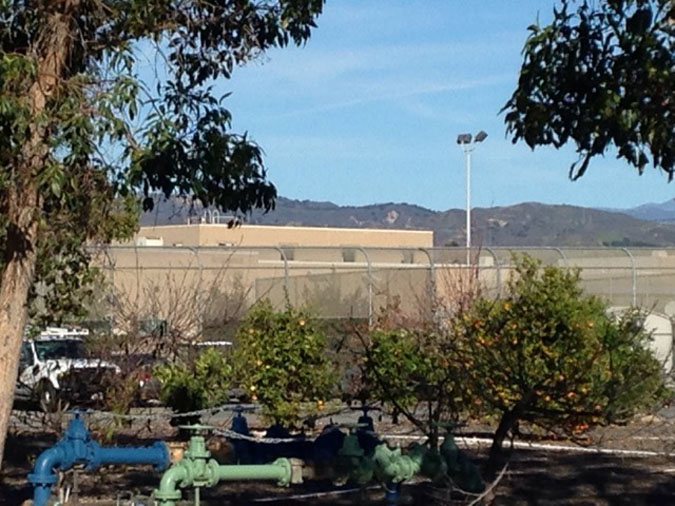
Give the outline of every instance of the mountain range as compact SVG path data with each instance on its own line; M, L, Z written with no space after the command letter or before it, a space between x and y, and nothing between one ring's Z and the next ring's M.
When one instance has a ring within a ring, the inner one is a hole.
M474 245L493 246L637 246L653 247L675 246L675 199L659 204L647 204L629 209L600 209L529 202L504 207L472 208L472 236ZM461 209L435 211L407 203L388 203L359 206L339 206L333 203L290 199L279 197L274 210L267 213L255 212L243 221L253 224L365 228L430 229L434 231L435 245L463 245L465 241L465 211ZM141 225L185 224L189 215L199 220L204 209L187 206L175 198L159 202L153 211L141 215Z

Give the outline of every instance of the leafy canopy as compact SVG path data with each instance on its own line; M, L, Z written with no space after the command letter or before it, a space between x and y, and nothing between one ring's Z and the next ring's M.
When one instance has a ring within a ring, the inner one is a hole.
M566 270L552 266L542 267L540 262L525 256L516 259L515 273L508 283L506 296L497 302L480 300L463 323L467 330L463 353L472 359L464 377L487 411L498 414L512 425L520 421L526 421L538 426L571 434L580 427L626 421L638 411L652 407L664 392L662 367L647 348L650 337L641 324L639 312L629 312L617 319L608 314L605 305L600 299L582 293L579 270Z
M266 416L287 427L297 424L302 409L309 412L323 410L324 403L334 392L336 378L334 368L328 357L328 341L317 320L304 310L289 307L283 311L275 311L268 300L263 300L250 309L238 330L233 358L238 379L252 398L260 401Z
M229 362L227 355L214 348L207 348L191 360L187 360L159 365L155 368L154 372L161 385L161 398L164 403L178 413L198 410L219 405L227 400L233 378L232 366Z
M675 4L670 0L611 0L587 1L561 0L560 7L554 10L553 22L546 26L533 25L523 50L524 58L517 87L503 109L508 132L514 141L523 140L532 148L542 145L552 145L558 148L572 141L580 158L570 166L570 178L577 179L585 173L592 158L605 153L612 145L617 151L617 156L638 169L640 175L649 163L667 173L670 181L675 173L675 98Z
M84 242L106 242L133 234L137 212L134 201L141 193L143 209L151 209L156 194L181 196L243 214L255 207L271 209L277 192L267 178L260 147L243 134L231 131L231 115L213 86L216 80L229 78L236 67L258 57L268 48L307 41L324 0L64 0L52 1L0 0L0 226L0 252L6 262L34 247L16 216L28 215L40 221L37 247L40 252L37 275L44 282L33 296L41 299L35 313L47 313L64 294L78 292L94 274L87 270L89 258L82 248ZM65 283L54 279L54 269L73 271ZM141 72L154 52L154 69ZM153 70L155 86L147 81Z

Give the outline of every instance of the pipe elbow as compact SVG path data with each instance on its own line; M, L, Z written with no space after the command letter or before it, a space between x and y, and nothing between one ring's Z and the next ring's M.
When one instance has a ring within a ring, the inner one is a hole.
M57 481L57 476L53 469L62 467L66 459L63 448L57 445L42 452L37 459L32 473L28 475L28 481L35 485L49 484L50 485Z
M163 473L160 483L159 488L154 491L154 496L160 505L166 506L175 504L174 501L181 499L181 492L178 487L179 482L186 482L189 478L189 470L184 466L178 464Z
M160 482L160 489L173 489L177 488L178 482L185 481L188 477L188 470L183 466L178 465L167 470L163 475Z

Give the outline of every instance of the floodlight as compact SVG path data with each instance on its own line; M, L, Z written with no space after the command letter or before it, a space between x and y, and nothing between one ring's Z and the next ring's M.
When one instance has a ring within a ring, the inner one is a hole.
M481 142L487 138L487 134L485 131L481 130L476 135L474 139L475 142Z
M472 135L467 133L468 134L462 134L458 135L457 139L457 143L460 144L467 144L471 143L472 137Z

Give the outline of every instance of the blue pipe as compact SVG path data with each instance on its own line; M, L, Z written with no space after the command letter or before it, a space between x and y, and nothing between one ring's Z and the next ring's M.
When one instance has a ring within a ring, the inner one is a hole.
M87 470L92 471L102 465L141 464L151 464L158 471L164 470L169 464L169 454L168 449L165 443L161 441L156 441L151 446L143 447L101 447L93 441L91 446L95 448L87 467Z
M92 471L103 465L130 464L152 464L156 470L162 470L168 467L170 463L169 452L168 448L164 442L158 441L147 447L102 447L95 441L91 440L88 430L80 417L80 413L75 413L74 417L70 422L63 437L52 447L41 453L36 461L33 472L28 475L28 480L34 487L34 506L46 506L50 495L51 487L58 479L55 470L64 471L78 464L85 464L85 471Z

